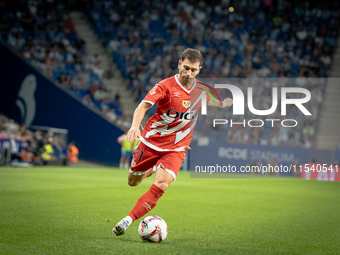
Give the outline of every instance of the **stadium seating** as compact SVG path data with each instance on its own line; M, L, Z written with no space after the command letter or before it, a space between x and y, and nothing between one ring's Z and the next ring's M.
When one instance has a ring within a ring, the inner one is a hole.
M38 69L45 75L55 80L61 86L65 88L77 97L82 98L89 94L89 88L97 81L100 87L103 87L103 80L93 71L98 61L92 56L88 56L85 52L83 40L77 36L74 25L69 16L69 11L63 2L46 2L42 1L36 2L27 2L23 1L11 8L11 4L2 9L3 13L2 18L8 25L5 30L1 30L1 38L21 54L30 64ZM116 101L115 107L117 116L121 115L122 111ZM96 102L89 105L101 110L101 102ZM69 79L58 81L62 74L69 75ZM81 79L85 80L83 86Z
M129 80L133 91L138 90L139 101L155 83L177 72L177 63L181 52L186 46L200 49L206 58L199 78L269 78L284 81L284 85L305 87L317 94L321 100L311 102L308 106L314 109L313 115L317 116L322 105L322 99L326 85L321 78L327 78L330 72L330 62L338 34L339 4L333 3L322 10L307 3L297 4L293 1L280 1L271 9L262 1L252 1L245 5L243 1L233 3L235 11L231 13L227 2L217 3L213 0L210 4L202 1L180 2L176 5L172 1L152 2L145 2L140 0L128 5L124 2L110 3L106 1L97 1L89 3L85 11L91 21L98 35L112 53L113 60L119 68L124 78ZM257 143L277 145L287 145L307 147L314 143L315 135L300 136L291 132L286 140L286 132L276 134L269 126L261 129L260 139L252 142L247 138L252 130L246 130L238 142L247 143ZM307 119L290 109L291 116L300 118L299 127L301 133L310 122L314 130L318 128L315 119ZM269 95L259 93L253 96L261 97L260 105L270 100ZM228 137L234 137L236 131L231 130ZM140 82L145 86L136 86ZM196 129L200 130L200 124Z
M307 106L313 110L313 116L318 116L321 108L325 86L324 78L328 77L331 71L332 57L338 35L339 13L339 4L334 2L321 8L304 3L299 4L292 0L276 2L268 7L265 2L260 0L235 2L231 11L228 1L206 3L202 1L181 1L177 3L167 0L160 2L148 2L137 0L128 4L124 1L114 2L100 0L89 2L84 10L101 40L112 53L112 58L119 68L124 78L130 81L130 88L137 96L136 100L141 100L155 83L177 72L177 63L181 53L185 47L197 48L204 54L205 62L199 78L216 78L239 79L239 86L245 91L246 87L242 79L271 79L268 89L264 86L255 93L254 98L261 98L254 106L267 106L270 101L270 86L296 86L309 88L314 99ZM123 114L118 102L93 99L94 90L103 87L102 79L92 70L96 63L95 57L86 55L83 42L73 29L74 25L69 18L67 7L60 2L56 3L28 2L7 10L3 17L5 30L1 30L1 37L31 63L66 89L95 109L114 109L117 116ZM309 119L292 109L287 109L290 115L299 119L299 127L295 133L288 132L289 139L285 139L287 134L274 131L267 127L261 129L257 140L248 139L252 134L250 129L241 131L228 128L227 140L236 136L241 143L259 143L276 145L309 146L314 144L315 136L318 127L314 117ZM65 81L60 78L63 74L67 77ZM154 107L150 113L156 112ZM225 132L227 127L219 132Z

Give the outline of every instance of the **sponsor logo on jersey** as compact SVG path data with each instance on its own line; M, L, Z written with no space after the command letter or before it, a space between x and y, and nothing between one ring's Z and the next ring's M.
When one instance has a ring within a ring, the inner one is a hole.
M185 108L189 108L191 105L191 101L185 100L184 101L183 99L182 104Z
M197 115L196 111L182 112L178 112L174 110L168 109L167 113L166 114L168 117L176 119L179 118L181 120L193 120L195 119Z
M136 162L133 160L132 159L131 166L131 167L135 167L136 166Z
M180 94L182 93L178 92L174 92L174 97L180 97Z

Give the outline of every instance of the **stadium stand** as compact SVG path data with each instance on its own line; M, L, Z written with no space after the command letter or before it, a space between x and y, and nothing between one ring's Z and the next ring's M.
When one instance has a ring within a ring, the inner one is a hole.
M315 145L315 135L318 127L316 120L322 105L326 83L325 79L331 74L332 56L338 35L339 13L339 4L334 2L328 5L311 7L308 2L278 1L275 7L263 1L241 1L233 3L234 12L229 11L230 1L213 1L209 3L201 1L182 1L174 3L173 1L148 2L142 1L122 1L114 3L107 1L95 1L87 5L86 12L103 43L112 53L113 57L125 79L129 80L131 88L134 92L137 101L142 99L155 83L177 72L177 62L184 47L193 47L204 53L205 61L200 76L204 78L252 79L271 78L271 82L256 92L254 105L267 110L271 102L271 86L296 86L308 88L312 93L313 100L308 105L313 113L313 118L306 118L293 109L289 109L289 116L298 118L300 128L293 132L278 126L273 128L269 127L258 130L247 128L225 128L219 132L204 124L204 117L198 122L197 133L204 136L205 132L216 133L215 138L227 133L225 140L230 142L297 146L309 148ZM241 79L238 85L244 89L248 86ZM228 120L229 111L224 118ZM210 113L210 119L215 116Z
M12 9L9 4L0 9L2 22L0 30L1 38L33 66L40 70L44 75L55 80L57 84L61 86L79 98L92 109L96 109L111 116L108 120L117 124L117 118L122 115L122 111L119 100L119 94L114 93L106 88L102 78L110 75L110 70L105 70L101 68L101 64L96 55L91 56L86 53L85 43L77 34L74 28L74 24L70 18L69 11L66 5L61 1L22 1Z
M269 79L268 84L255 91L254 107L266 109L271 105L271 86L296 86L308 88L312 93L312 99L308 105L313 114L313 118L305 118L299 111L288 109L289 116L299 119L299 127L294 132L280 127L266 127L255 130L248 128L232 128L226 126L217 131L208 126L208 118L214 118L215 113L199 120L196 132L201 137L208 132L217 138L223 132L225 141L243 143L298 146L308 148L314 146L318 126L316 122L323 104L326 83L325 79L331 74L332 57L338 36L339 6L338 2L312 6L306 1L299 2L277 0L274 5L264 1L241 1L233 3L233 11L229 9L230 1L212 1L208 3L201 1L183 1L175 2L167 0L154 2L138 0L113 2L109 1L89 1L84 11L92 23L97 35L110 52L122 75L128 82L136 101L141 100L157 81L177 73L177 63L181 53L185 47L193 47L201 51L206 58L199 78L225 78L237 83L244 91L247 87L246 80ZM106 75L96 56L88 56L84 48L84 42L76 33L66 5L61 2L30 1L19 5L14 9L2 9L0 34L2 38L22 55L31 65L40 69L46 76L51 77L59 84L81 99L86 104L107 114L112 122L119 123L122 112L119 102L119 96L107 90L101 79ZM231 115L230 111L221 117L228 119Z
M52 160L59 164L66 164L66 149L67 145L65 139L61 136L51 131L44 131L37 129L27 129L24 124L19 125L12 119L10 119L0 113L0 165L10 165L8 164L24 166L48 164L47 161ZM48 155L50 158L43 157L46 155L46 146L50 146L52 152Z

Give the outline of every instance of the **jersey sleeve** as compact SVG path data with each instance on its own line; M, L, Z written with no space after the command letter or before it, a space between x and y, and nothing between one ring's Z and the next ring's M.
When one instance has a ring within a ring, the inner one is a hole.
M157 103L163 98L166 96L166 92L164 87L163 84L158 83L150 90L146 96L142 101L142 102L146 102L151 104L153 105Z

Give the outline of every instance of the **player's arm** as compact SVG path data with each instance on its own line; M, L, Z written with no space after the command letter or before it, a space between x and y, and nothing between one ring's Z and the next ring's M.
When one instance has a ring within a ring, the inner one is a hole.
M222 106L219 100L217 99L215 99L215 100L217 104L216 106L215 103L213 99L211 97L210 99L207 103L207 106L210 107L222 108L223 109L229 107L233 104L233 99L229 98L227 98L222 101Z
M143 119L145 115L145 112L152 107L152 104L150 103L145 102L141 102L135 110L134 113L131 127L127 134L127 140L131 142L135 142L136 140L140 135L140 128L139 128Z

